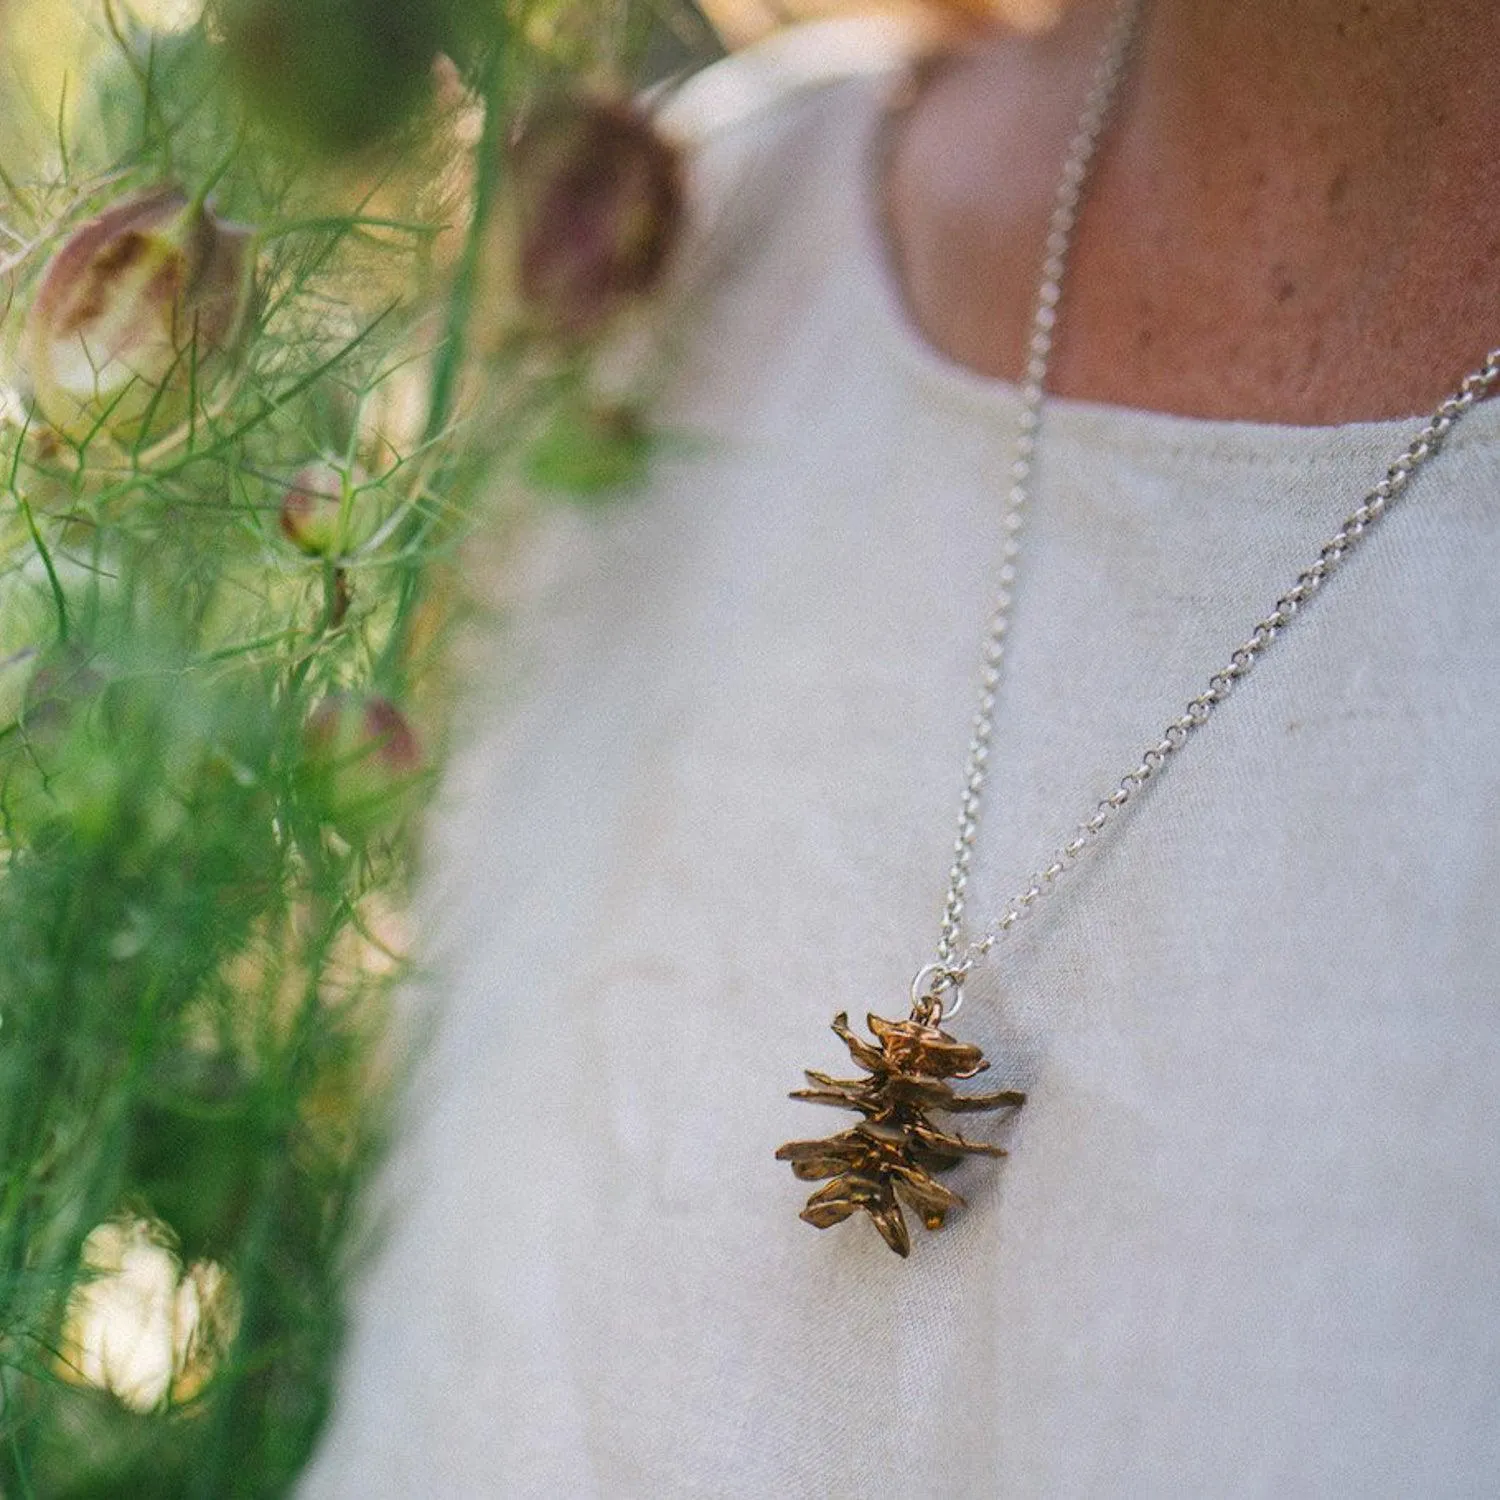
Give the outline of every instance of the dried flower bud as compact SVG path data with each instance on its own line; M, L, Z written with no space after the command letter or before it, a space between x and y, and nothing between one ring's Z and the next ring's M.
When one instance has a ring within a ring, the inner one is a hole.
M80 442L103 430L122 445L138 448L170 438L185 428L195 396L201 407L214 396L237 363L252 300L253 236L249 230L223 223L176 188L163 188L123 201L75 231L51 259L28 313L20 345L21 366L42 417L54 428Z
M309 556L338 557L360 542L369 529L364 517L356 514L363 508L357 492L360 475L344 471L327 462L319 462L307 466L297 473L284 495L279 516L280 529L287 539Z
M683 214L682 178L678 153L640 110L621 102L575 101L545 109L530 122L513 146L513 166L520 237L519 281L522 298L539 321L556 332L579 337L596 330L630 298L649 292L659 282L679 233Z
M317 803L323 818L347 838L357 840L399 820L408 809L425 770L421 746L402 713L388 700L376 695L337 694L323 701L310 716L305 729L306 762Z

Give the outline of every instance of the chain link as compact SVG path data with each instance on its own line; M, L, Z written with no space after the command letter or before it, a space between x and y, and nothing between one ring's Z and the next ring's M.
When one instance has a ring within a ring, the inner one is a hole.
M987 925L956 959L951 951L943 961L945 986L958 986L996 943L1089 847L1133 797L1208 720L1297 614L1405 491L1416 471L1438 453L1453 426L1500 382L1500 351L1499 347L1442 402L1428 422L1271 609L1208 681L1203 691L1187 703L1184 713L1166 726L1159 739L1144 750L1139 759L1076 832Z
M1003 536L998 595L985 633L981 685L965 767L963 793L935 964L926 965L913 984L913 1000L939 1015L956 1013L964 980L993 947L1092 845L1118 814L1208 720L1269 647L1406 490L1414 474L1439 451L1454 425L1500 382L1499 347L1450 394L1314 558L1179 716L1171 721L1076 831L964 948L960 949L967 886L977 834L1000 676L1008 636L1020 536L1028 503L1055 323L1069 251L1090 169L1138 30L1144 0L1122 0L1066 159L1051 218L1021 390L1022 408L1009 488L1001 514Z
M1144 0L1123 0L1114 18L1070 144L1050 217L1021 386L1022 406L1008 488L1000 519L1003 537L998 592L985 634L979 696L965 766L962 796L935 966L939 991L953 983L940 977L952 968L961 938L967 885L977 835L1000 674L1006 650L1020 542L1027 507L1056 320L1068 257L1089 173L1137 33Z

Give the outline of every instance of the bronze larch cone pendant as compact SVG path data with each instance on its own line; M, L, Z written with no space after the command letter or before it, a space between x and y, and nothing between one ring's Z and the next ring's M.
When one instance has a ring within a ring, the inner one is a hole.
M942 1228L950 1210L964 1205L964 1199L933 1176L957 1166L967 1155L1005 1156L1000 1146L970 1140L934 1125L929 1114L1019 1109L1027 1096L1016 1090L966 1095L957 1093L948 1081L969 1079L990 1067L979 1047L960 1042L934 1024L915 1018L895 1022L870 1014L866 1022L878 1045L872 1045L850 1029L846 1012L837 1015L832 1028L869 1076L846 1081L805 1069L811 1087L792 1092L792 1098L854 1110L865 1118L851 1128L823 1139L788 1142L776 1151L777 1159L791 1163L794 1174L804 1181L830 1180L810 1196L799 1217L822 1230L863 1211L869 1215L888 1247L905 1258L912 1247L902 1203L916 1211L929 1231Z

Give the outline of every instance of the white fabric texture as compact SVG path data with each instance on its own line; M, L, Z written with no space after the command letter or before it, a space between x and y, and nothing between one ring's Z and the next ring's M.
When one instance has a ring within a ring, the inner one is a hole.
M998 507L1019 408L1014 389L946 364L906 324L869 206L869 154L887 84L877 73L776 88L764 57L719 84L764 86L706 141L696 165L707 218L682 294L690 315L661 418L671 433L649 495L548 525L547 576L501 644L505 690L453 773L429 874L444 1019L390 1181L392 1228L360 1296L338 1412L305 1495L482 1497L1448 1496L1492 1494L1500 1471L1500 817L1500 402L1481 407L1201 734L975 977L956 1030L996 1060L986 1081L1030 1090L1002 1163L970 1162L949 1178L970 1205L899 1261L862 1218L821 1234L796 1218L808 1189L771 1155L781 1141L840 1130L848 1117L787 1099L804 1066L854 1072L827 1025L834 1011L903 1013L909 978L933 951L999 545ZM1073 830L1271 605L1414 432L1412 421L1306 428L1199 421L1058 400L1047 411L969 910L992 913Z

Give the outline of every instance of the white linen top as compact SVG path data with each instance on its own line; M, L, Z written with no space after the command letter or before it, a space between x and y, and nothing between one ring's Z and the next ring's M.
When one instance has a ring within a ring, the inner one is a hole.
M443 1018L389 1182L390 1235L361 1292L338 1411L305 1495L503 1497L1431 1496L1495 1494L1500 1460L1500 401L1480 407L1208 726L973 978L956 1031L993 1057L986 1083L1028 1088L1003 1164L974 1160L946 1178L970 1203L902 1262L862 1217L820 1234L796 1218L807 1192L772 1151L853 1121L787 1098L803 1066L855 1072L827 1025L834 1012L904 1014L910 977L933 954L1000 538L997 515L1020 404L1013 387L949 365L915 335L894 291L869 203L869 156L891 60L877 33L844 30L735 60L676 106L706 142L696 160L702 231L682 282L691 315L659 419L669 431L649 495L553 517L535 554L543 573L502 642L503 682L452 773L427 877ZM1242 639L1413 434L1414 421L1308 428L1194 420L1058 399L1048 406L969 908L990 915L1078 825ZM818 79L832 39L844 77ZM1500 330L1475 329L1475 363Z

